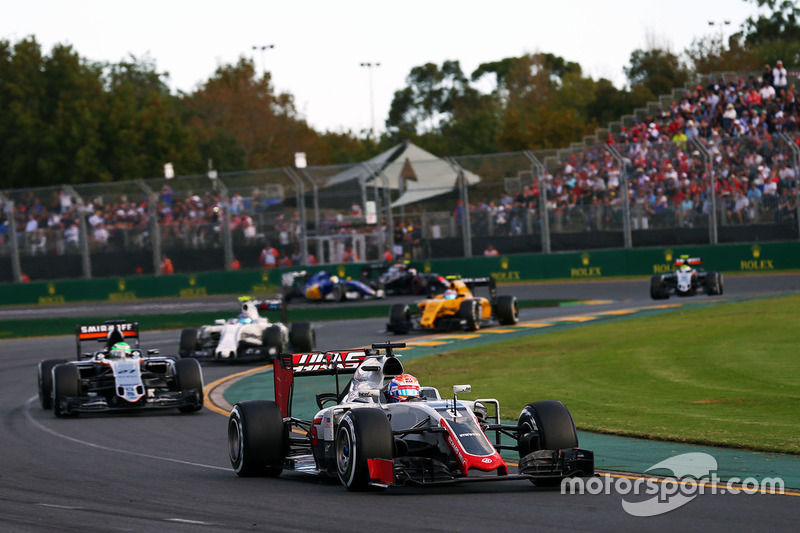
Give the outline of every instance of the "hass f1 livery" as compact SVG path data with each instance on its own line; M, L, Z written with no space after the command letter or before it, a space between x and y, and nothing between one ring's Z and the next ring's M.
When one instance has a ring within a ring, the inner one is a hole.
M190 413L202 409L204 398L202 371L197 361L173 356L158 356L158 350L147 350L146 356L139 347L138 322L108 321L101 324L78 325L76 329L77 347L77 360L55 359L41 361L38 366L38 383L39 397L42 408L51 409L59 417L90 412L176 408L182 413ZM103 343L99 350L83 353L82 344L85 340Z
M495 281L492 277L462 278L455 276L448 276L449 287L442 293L418 302L415 310L406 304L395 304L391 306L387 330L396 334L405 334L412 330L430 330L439 331L462 330L475 331L481 327L495 323L502 325L513 325L519 321L518 303L516 297L509 295L497 295ZM489 298L475 296L472 291L476 287L488 287Z
M700 268L702 261L699 257L690 257L685 254L675 260L676 270L671 273L654 275L651 279L651 287L650 291L652 299L667 299L672 294L679 296L693 296L700 292L704 292L710 296L723 294L723 275L719 272L706 272Z
M382 343L361 351L285 354L273 362L275 401L255 400L236 403L230 414L228 425L229 454L233 469L240 476L278 476L285 470L294 470L339 480L349 491L407 485L438 485L468 482L526 479L538 485L553 485L568 477L594 475L594 460L592 451L580 449L572 417L562 402L541 401L528 404L520 413L517 424L500 424L499 401L495 399L458 400L457 395L471 391L469 385L453 386L453 398L443 399L434 387L421 387L412 376L405 374L401 363L392 350L405 347L405 343ZM295 379L319 375L335 376L335 390L315 395L319 411L310 419L300 419L291 415ZM519 473L512 473L500 453L502 449L519 453ZM417 388L414 396L395 387L399 378ZM339 375L353 375L343 390L339 386ZM501 444L501 434L511 439L514 444Z
M315 330L310 322L297 322L287 326L287 313L284 301L280 299L252 299L248 297L240 297L241 309L238 317L227 319L219 319L212 325L205 325L198 328L188 328L183 330L180 337L179 346L181 356L209 360L232 362L259 360L271 360L289 346L296 351L314 351L316 342ZM280 311L282 322L271 322L268 318L261 316L259 311Z

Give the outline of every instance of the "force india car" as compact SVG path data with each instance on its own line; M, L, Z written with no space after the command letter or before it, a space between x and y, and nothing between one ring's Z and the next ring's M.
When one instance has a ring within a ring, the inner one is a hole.
M412 311L407 304L395 304L391 306L387 330L396 334L404 334L413 329L444 331L459 329L474 331L481 327L495 322L501 325L513 325L519 321L518 303L516 297L509 295L497 296L495 281L492 277L469 278L449 278L449 288L443 293L416 303L416 310ZM472 290L476 287L489 287L489 298L474 296Z
M231 361L270 360L290 346L296 351L311 351L315 349L316 337L313 325L309 322L297 322L287 326L287 314L285 304L282 299L251 299L247 297L241 297L241 311L237 317L228 319L219 319L212 325L184 329L181 333L179 344L179 352L181 356L202 359ZM280 311L282 322L272 322L258 313L265 310Z
M459 400L457 394L470 391L470 385L453 386L453 399L443 399L435 388L423 386L420 397L390 404L385 390L392 378L403 373L403 367L392 349L405 347L405 343L383 343L363 351L287 354L274 361L275 401L254 400L237 403L230 413L228 427L229 454L233 469L240 476L278 476L285 470L294 470L339 480L349 490L408 485L437 485L467 482L527 479L538 485L554 485L565 477L594 475L594 452L579 448L574 422L568 409L560 401L539 401L528 404L521 412L516 424L500 424L499 402L495 399ZM310 421L292 417L292 401L295 379L315 375L336 375L336 392L316 394L319 411ZM500 454L501 449L515 451L519 456L518 473L509 472L509 466ZM339 375L354 374L344 390L339 390ZM514 444L501 444L501 435L505 436Z
M362 270L362 278L371 286L376 289L383 289L385 295L418 295L425 294L432 295L441 293L449 287L449 282L445 277L435 273L422 273L405 262L393 264L367 265Z
M202 372L198 361L181 359L174 356L158 356L158 350L147 350L146 356L139 347L138 323L116 320L99 324L79 325L76 329L78 359L74 361L55 359L41 361L38 366L38 392L42 408L51 409L57 417L90 412L176 408L182 413L190 413L202 409L204 398ZM127 343L133 348L126 357L113 356L111 349L118 342ZM82 354L82 344L85 340L104 343L99 350Z
M690 257L685 254L675 260L676 270L671 273L654 275L651 279L651 299L668 299L671 293L680 296L693 296L700 292L704 292L710 296L723 294L723 275L719 272L706 272L699 268L702 264L702 260L697 257Z
M309 276L308 271L299 271L287 272L282 275L282 287L283 299L288 302L294 299L304 299L310 302L318 302L329 301L338 302L349 300L384 298L384 293L382 289L375 289L360 280L343 279L327 271L321 270Z

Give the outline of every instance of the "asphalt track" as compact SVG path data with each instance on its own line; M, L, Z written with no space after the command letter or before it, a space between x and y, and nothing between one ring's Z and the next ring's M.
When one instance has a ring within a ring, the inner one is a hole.
M398 528L427 531L567 530L582 531L658 530L751 531L755 530L796 531L800 496L785 495L703 494L672 512L648 518L630 516L622 507L623 500L642 501L649 496L610 494L563 495L557 490L539 489L526 482L501 482L430 489L398 488L376 493L349 493L336 484L322 483L311 477L289 473L278 479L240 479L231 471L227 455L226 418L209 409L188 416L171 412L116 415L95 415L56 420L51 412L41 410L36 399L36 363L43 358L74 356L73 336L0 341L0 412L3 426L0 437L0 531L210 531L344 531ZM567 283L502 287L500 293L513 292L522 299L579 298L611 301L590 306L594 313L654 304L648 297L648 283L641 280L597 283ZM383 319L319 323L319 348L340 348L384 340ZM800 275L726 277L725 297L800 292ZM143 345L167 353L176 352L178 331L143 332ZM583 311L583 306L522 310L523 321L568 316ZM206 385L252 367L209 365L204 367ZM87 306L87 314L96 314L97 306Z

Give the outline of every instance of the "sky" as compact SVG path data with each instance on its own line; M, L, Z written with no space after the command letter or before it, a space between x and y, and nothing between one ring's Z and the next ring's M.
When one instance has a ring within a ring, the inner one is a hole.
M14 42L33 35L47 55L55 44L70 44L81 57L95 61L119 62L133 57L153 60L158 71L169 73L168 86L189 93L211 77L219 65L234 64L243 56L253 60L258 71L269 70L276 90L293 94L298 112L316 130L363 132L374 127L381 132L395 92L403 88L411 68L431 62L440 66L445 60L458 60L467 77L482 63L539 52L551 53L580 64L586 76L609 79L620 89L627 83L623 70L635 49L647 49L652 42L679 54L697 38L722 32L728 35L738 30L747 17L757 14L756 6L743 0L570 0L550 1L528 0L405 0L398 2L375 0L283 0L134 0L1 0L0 38Z

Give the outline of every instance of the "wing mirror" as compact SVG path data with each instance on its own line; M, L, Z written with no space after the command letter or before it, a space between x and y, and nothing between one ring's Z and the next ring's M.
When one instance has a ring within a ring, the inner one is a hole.
M215 322L216 325L224 325L226 323L225 319L216 319Z
M453 387L453 391L454 395L456 395L462 393L470 393L471 391L471 385L466 384L468 385L454 385Z

